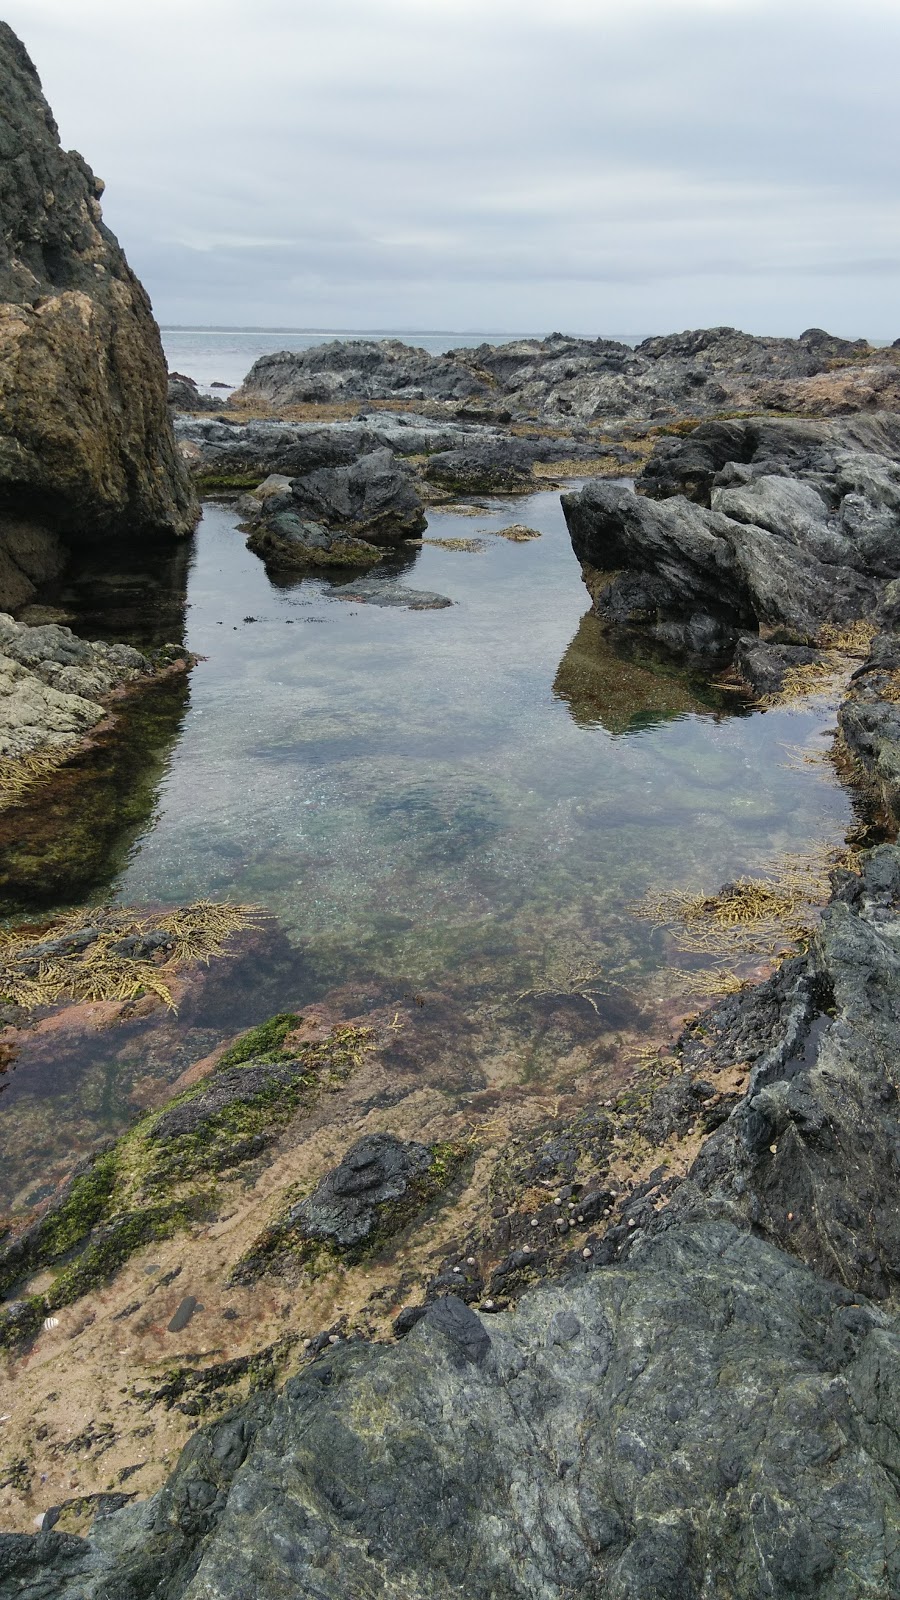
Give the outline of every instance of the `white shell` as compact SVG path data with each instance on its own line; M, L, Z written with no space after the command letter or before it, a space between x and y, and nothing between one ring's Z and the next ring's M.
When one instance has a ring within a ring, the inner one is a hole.
M50 1331L59 1326L59 1319L53 1316L49 1316L44 1319L43 1325L44 1331Z

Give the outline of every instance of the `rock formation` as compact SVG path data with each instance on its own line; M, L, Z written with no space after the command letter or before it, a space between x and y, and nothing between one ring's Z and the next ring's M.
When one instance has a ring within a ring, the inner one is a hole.
M796 340L758 337L722 327L648 339L634 348L613 340L578 338L556 333L545 339L524 339L497 346L454 349L438 357L395 341L337 341L303 352L281 352L258 360L235 397L240 403L279 407L312 401L359 400L434 401L471 416L496 421L541 417L558 424L666 421L683 416L707 417L726 411L797 413L828 416L900 405L900 358L894 349L881 350L810 328Z
M637 483L640 493L595 481L562 499L569 530L598 614L608 622L642 628L669 645L697 650L731 648L742 629L782 630L783 642L801 645L815 642L823 624L845 624L870 616L886 583L900 575L900 544L896 538L900 509L900 422L890 413L843 422L747 421L704 423L684 439L664 440Z
M86 536L124 534L137 539L153 530L183 535L197 516L192 492L175 449L166 408L166 368L149 301L102 218L99 200L103 187L79 154L61 150L56 126L27 52L6 24L0 25L0 81L3 90L0 123L0 603L17 608L31 597L36 581L60 569L66 544Z
M292 479L272 474L258 489L238 502L250 534L248 546L275 567L332 566L368 566L381 559L383 547L394 546L422 531L426 525L421 499L410 476L387 450L376 450L345 465L324 467Z

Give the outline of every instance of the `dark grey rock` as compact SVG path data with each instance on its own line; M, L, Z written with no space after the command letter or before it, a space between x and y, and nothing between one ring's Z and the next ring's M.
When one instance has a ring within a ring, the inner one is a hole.
M791 669L816 663L822 659L821 651L808 647L764 642L754 635L747 635L738 639L734 654L734 665L741 677L761 696L777 694L783 688L786 675Z
M193 413L218 409L219 403L212 397L201 394L195 381L187 375L171 371L168 375L167 390L167 403L172 411Z
M236 396L244 404L262 399L273 407L309 402L325 403L350 399L463 399L489 393L489 385L451 356L437 356L395 340L338 340L303 351L284 351L258 358Z
M562 500L574 548L594 597L596 613L613 624L642 628L665 642L703 642L704 617L711 648L721 648L730 630L779 629L784 643L813 644L822 623L845 623L874 613L885 584L900 573L900 544L896 537L900 507L900 462L884 452L891 450L900 459L900 422L887 415L838 423L748 422L705 424L686 439L664 442L637 484L642 494L596 482Z
M388 450L378 450L362 456L348 465L321 469L291 480L291 495L295 512L300 517L373 544L395 544L422 531L426 525L421 499L408 472L403 469Z
M369 1135L356 1142L338 1166L326 1175L313 1194L293 1208L288 1224L305 1238L324 1240L342 1247L357 1246L370 1236L377 1224L379 1207L403 1198L415 1178L423 1176L431 1165L431 1150L425 1145L401 1140L387 1134Z

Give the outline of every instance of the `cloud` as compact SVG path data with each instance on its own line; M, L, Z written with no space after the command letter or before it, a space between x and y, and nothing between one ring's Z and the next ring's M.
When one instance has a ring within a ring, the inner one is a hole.
M5 14L35 58L66 143L77 146L108 183L105 210L165 320L354 326L418 321L418 325L646 330L723 321L779 332L821 322L846 333L893 337L900 238L896 204L900 119L894 83L900 20L894 0L819 0L485 0L332 0L328 10L305 0L157 0L153 7L124 7L109 0L13 0Z

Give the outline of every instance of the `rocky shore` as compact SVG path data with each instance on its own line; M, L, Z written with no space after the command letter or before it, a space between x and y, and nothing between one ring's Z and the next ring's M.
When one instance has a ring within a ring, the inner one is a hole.
M560 335L433 356L394 341L350 341L263 357L224 406L165 368L149 304L100 214L101 185L79 155L65 154L24 47L0 24L8 145L0 155L0 678L0 801L16 798L107 725L115 698L187 659L79 637L33 609L45 583L92 547L188 534L202 494L234 497L251 549L290 582L318 572L351 602L439 611L451 600L395 581L434 508L584 479L562 502L592 605L554 687L560 701L578 697L579 661L602 639L698 661L747 704L806 692L826 678L842 685L833 759L859 799L859 827L811 924L787 927L754 983L742 973L699 1016L689 1000L663 1014L619 996L616 1048L579 1071L578 1108L563 1115L525 1087L463 1096L466 1015L430 1015L422 994L299 1007L185 1053L177 1007L212 977L208 963L238 936L271 966L284 958L278 931L250 907L88 908L3 934L0 1074L28 1027L55 1068L124 1020L153 1022L142 1113L1 1227L0 1595L5 1600L224 1600L429 1595L514 1600L894 1599L900 1592L897 1396L900 1385L900 1226L894 1201L900 1157L900 846L900 352L809 330L793 341L716 328L626 344ZM511 513L498 535L524 543L537 536ZM695 705L679 682L672 709Z

